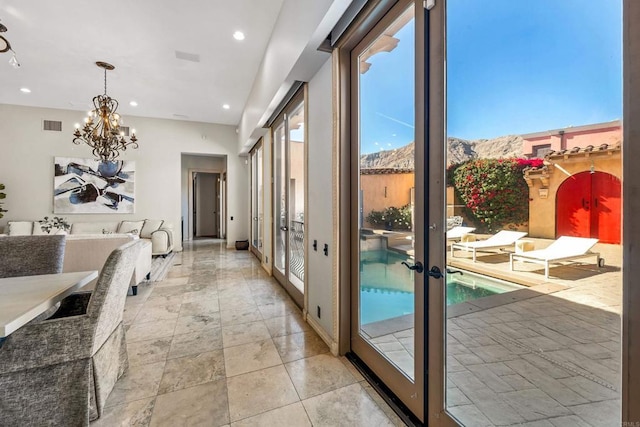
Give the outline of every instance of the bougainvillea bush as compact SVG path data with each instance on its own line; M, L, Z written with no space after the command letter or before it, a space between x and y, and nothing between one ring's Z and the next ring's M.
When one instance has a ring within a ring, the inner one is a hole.
M461 164L451 169L453 173L453 184L457 193L468 209L471 216L490 231L498 230L508 224L522 224L528 220L529 208L529 190L524 178L524 169L530 167L538 167L542 165L542 159L514 159L474 159Z

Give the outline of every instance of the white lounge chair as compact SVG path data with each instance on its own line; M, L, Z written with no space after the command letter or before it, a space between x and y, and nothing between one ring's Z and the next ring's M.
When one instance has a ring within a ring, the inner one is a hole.
M446 239L449 240L459 240L461 239L463 235L473 232L476 228L472 227L458 226L452 228L446 232Z
M451 256L454 257L454 249L463 250L468 252L472 252L472 256L473 262L476 262L476 252L479 250L505 248L511 246L519 239L527 235L527 232L521 232L502 230L489 238L482 241L459 243L451 243Z
M596 257L596 265L600 267L600 253L589 251L598 241L599 239L562 236L546 248L527 252L510 254L510 268L513 272L514 261L519 261L535 263L543 265L545 269L545 278L549 278L549 265L555 263L560 263L564 261L570 261L588 257Z

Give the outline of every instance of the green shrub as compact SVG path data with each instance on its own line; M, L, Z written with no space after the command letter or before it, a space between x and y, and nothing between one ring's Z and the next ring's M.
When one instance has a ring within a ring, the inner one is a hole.
M396 207L390 207L386 208L382 211L372 211L367 215L366 219L368 223L376 227L380 227L389 230L411 230L411 206L408 204L400 208Z

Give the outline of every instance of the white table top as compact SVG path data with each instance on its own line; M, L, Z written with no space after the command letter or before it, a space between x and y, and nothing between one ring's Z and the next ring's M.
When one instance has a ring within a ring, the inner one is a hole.
M6 278L0 278L0 338L7 336L56 304L73 292L97 277L98 271L85 271L68 273Z

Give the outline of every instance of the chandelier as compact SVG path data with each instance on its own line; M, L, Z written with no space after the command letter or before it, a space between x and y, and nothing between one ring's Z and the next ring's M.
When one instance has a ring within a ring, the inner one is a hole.
M96 62L97 66L104 69L104 95L98 95L93 98L94 109L89 112L84 125L81 130L80 125L76 125L73 142L75 144L85 143L91 147L94 156L99 160L105 162L114 160L119 156L121 151L125 151L127 147L138 148L137 139L135 135L135 130L132 130L129 142L120 127L121 121L121 117L116 111L119 105L117 100L112 98L107 95L107 70L114 70L114 66L104 62Z
M17 59L15 52L12 48L10 43L4 36L0 35L0 53L11 52L12 56L9 61L9 64L15 68L19 68L20 64ZM0 23L0 34L8 31L7 27Z

